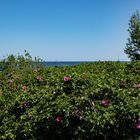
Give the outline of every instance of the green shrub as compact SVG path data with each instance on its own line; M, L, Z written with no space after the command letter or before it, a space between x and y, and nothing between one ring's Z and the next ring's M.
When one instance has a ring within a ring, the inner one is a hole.
M47 139L51 140L60 139L100 139L125 139L140 139L140 89L138 86L140 83L140 75L138 71L140 70L140 62L123 63L119 62L102 62L88 63L77 65L70 67L52 67L48 68L44 67L39 59L33 60L27 52L24 57L21 55L17 57L11 55L0 62L0 135L0 139L15 139L19 140L23 139L26 140L41 139L39 140Z

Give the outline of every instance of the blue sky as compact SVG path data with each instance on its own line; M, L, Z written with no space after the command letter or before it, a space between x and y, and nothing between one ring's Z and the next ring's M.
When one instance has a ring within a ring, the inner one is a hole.
M127 31L128 27L128 22L131 16L136 10L140 10L140 0L0 0L0 59L9 54L13 54L17 55L18 53L23 54L24 50L27 50L33 57L38 56L44 60L49 61L87 61L110 60L128 60L127 56L123 52L126 43L129 36Z

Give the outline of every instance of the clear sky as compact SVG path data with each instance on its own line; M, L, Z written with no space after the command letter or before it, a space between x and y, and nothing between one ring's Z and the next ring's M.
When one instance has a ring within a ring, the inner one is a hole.
M24 50L27 50L33 57L38 56L44 60L49 61L80 61L78 60L84 61L113 60L122 60L120 61L128 60L126 56L123 51L129 35L127 31L128 27L128 22L131 16L136 10L140 10L140 0L0 0L0 59L9 54L23 54Z

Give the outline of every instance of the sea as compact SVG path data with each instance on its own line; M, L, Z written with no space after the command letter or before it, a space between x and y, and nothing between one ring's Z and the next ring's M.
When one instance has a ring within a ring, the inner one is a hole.
M53 61L55 62L50 61L48 62L43 62L43 65L47 67L57 67L68 66L72 66L77 65L83 63L87 63L87 61ZM89 61L88 60L88 62L89 62ZM91 62L91 61L90 60L90 62Z
M88 63L99 62L99 61L46 61L42 63L44 64L43 65L46 67L57 67L68 66L72 66L84 63ZM120 63L131 62L129 61L111 61L114 62L122 62ZM104 62L105 62L107 61L102 61ZM100 61L100 62L101 62L101 61Z

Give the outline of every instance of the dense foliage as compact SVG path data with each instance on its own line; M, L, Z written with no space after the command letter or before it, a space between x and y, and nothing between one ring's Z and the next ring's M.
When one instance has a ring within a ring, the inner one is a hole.
M136 60L140 60L140 14L138 11L134 13L131 17L129 23L129 27L128 31L130 36L128 39L128 44L127 42L126 47L124 51L132 61Z
M46 68L40 64L38 59L33 61L29 54L25 54L25 56L20 56L16 57L12 55L9 56L0 62L0 139L35 140L46 140L44 139L53 140L57 139L64 140L79 140L102 139L108 140L112 139L121 140L139 140L140 138L140 62L131 62L127 63L115 62L101 62L89 63L68 67L54 67Z

